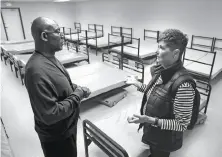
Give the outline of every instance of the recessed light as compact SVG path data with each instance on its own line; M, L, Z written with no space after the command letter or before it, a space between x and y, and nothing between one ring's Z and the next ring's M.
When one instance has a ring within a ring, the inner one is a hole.
M13 5L9 2L5 2L5 4L7 7L11 7Z
M67 2L71 0L69 0L54 0L54 2Z

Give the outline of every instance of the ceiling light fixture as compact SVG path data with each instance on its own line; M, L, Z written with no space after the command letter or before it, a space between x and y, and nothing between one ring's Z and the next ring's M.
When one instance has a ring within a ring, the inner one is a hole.
M71 0L69 0L54 0L54 2L67 2Z
M9 2L5 2L5 6L7 7L11 7L13 5Z

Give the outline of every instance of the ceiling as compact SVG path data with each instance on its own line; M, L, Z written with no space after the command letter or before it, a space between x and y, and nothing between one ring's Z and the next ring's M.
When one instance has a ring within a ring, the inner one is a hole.
M52 2L55 0L2 0L2 2ZM90 1L88 0L71 0L68 2L75 2L86 1Z

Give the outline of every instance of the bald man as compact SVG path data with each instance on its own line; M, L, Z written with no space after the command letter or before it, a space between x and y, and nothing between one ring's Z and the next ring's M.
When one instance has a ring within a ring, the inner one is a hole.
M76 143L77 125L79 114L79 107L82 99L87 98L90 94L90 90L84 87L80 87L72 83L68 73L64 67L55 57L55 52L62 50L64 41L63 36L57 23L50 19L43 17L39 17L33 21L31 28L32 35L35 42L35 50L28 62L25 68L25 83L29 96L34 115L35 125L35 129L38 134L45 157L77 157L77 152Z

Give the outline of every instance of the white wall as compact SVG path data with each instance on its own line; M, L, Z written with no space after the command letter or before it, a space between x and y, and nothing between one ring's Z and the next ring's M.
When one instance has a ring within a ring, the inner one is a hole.
M137 37L143 38L143 29L162 30L169 28L176 28L181 30L190 35L194 34L198 35L216 37L222 38L222 22L221 18L222 12L221 5L222 7L222 0L117 0L92 0L94 1L81 2L76 4L77 21L79 21L86 26L89 23L103 24L106 30L106 33L110 31L110 26L112 25L130 27L134 28L134 36Z
M37 2L24 3L26 2L20 2L16 3L12 3L12 7L20 7L21 11L22 18L24 26L25 32L27 39L32 39L31 32L31 22L36 18L40 16L43 16L51 18L58 22L59 25L62 26L71 27L73 28L74 27L75 17L75 3L55 3ZM4 7L4 3L0 3L2 4L2 7Z
M91 1L72 3L45 3L41 2L21 3L12 3L12 7L20 7L22 15L25 31L27 38L31 38L30 29L31 23L37 16L46 16L56 20L61 26L73 27L73 22L81 22L84 29L87 29L87 24L93 23L99 24L103 24L105 29L106 35L110 30L110 25L119 26L132 27L134 30L134 36L142 38L143 36L143 29L162 30L169 28L177 28L192 36L192 34L205 36L218 37L222 38L222 21L220 16L222 15L222 0L91 0ZM5 6L3 2L1 6Z

